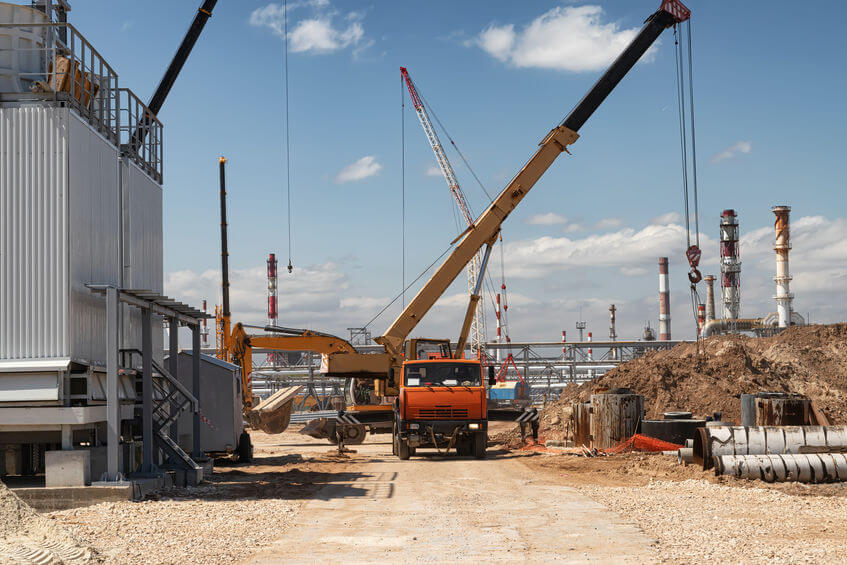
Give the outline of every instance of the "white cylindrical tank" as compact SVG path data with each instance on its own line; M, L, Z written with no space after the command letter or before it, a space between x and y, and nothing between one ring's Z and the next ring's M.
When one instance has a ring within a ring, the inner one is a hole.
M0 2L0 23L21 24L22 27L0 27L0 92L30 92L30 87L35 80L43 80L45 70L44 57L45 35L49 28L43 26L23 27L29 24L49 23L49 19L45 13L26 6Z

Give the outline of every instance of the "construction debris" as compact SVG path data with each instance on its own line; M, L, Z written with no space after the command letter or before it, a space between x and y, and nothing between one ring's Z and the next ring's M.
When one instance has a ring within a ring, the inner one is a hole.
M847 422L847 324L794 326L775 336L767 338L752 338L740 335L714 336L702 341L702 355L698 355L696 343L681 344L669 350L651 353L616 367L594 381L566 387L558 401L547 407L542 418L542 435L564 434L566 425L550 426L548 421L555 415L565 422L570 419L571 403L587 401L597 388L629 388L645 397L646 418L657 419L669 410L684 409L700 416L710 415L716 411L722 412L722 419L738 423L741 419L740 394L758 392L762 390L802 394L812 399L832 422Z

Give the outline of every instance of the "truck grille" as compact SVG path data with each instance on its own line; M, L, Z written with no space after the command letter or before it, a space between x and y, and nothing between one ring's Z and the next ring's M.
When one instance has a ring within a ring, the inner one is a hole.
M450 406L436 406L435 408L427 409L418 409L417 413L417 417L421 419L433 419L437 420L446 419L466 419L468 416L468 409L464 408L454 408Z

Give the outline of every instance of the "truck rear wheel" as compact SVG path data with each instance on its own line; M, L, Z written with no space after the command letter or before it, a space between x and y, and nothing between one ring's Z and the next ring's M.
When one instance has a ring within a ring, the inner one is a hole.
M487 439L487 432L483 431L475 433L473 437L473 454L475 458L479 459L483 459L486 457Z

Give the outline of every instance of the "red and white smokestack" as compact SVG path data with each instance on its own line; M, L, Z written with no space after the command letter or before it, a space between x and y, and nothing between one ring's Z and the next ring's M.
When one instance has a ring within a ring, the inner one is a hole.
M671 340L670 294L669 296L668 257L659 257L659 340L666 341Z
M278 262L274 253L270 253L267 262L268 292L268 325L276 325L278 316L277 287L277 270Z
M790 228L789 222L790 206L776 206L771 209L775 215L775 244L774 249L776 253L776 275L773 279L776 283L776 292L775 299L777 303L778 324L779 328L788 328L791 324L793 296L790 292L789 284L792 278L789 272Z
M700 335L702 331L706 321L706 305L701 303L702 304L698 304L698 335Z
M566 352L566 346L564 345L566 342L566 331L562 329L561 343L563 344L562 349L562 358L564 361L567 357Z
M205 348L208 344L208 336L207 319L204 317L202 320L202 329L201 333L203 345ZM202 311L205 315L207 312L207 303L205 299L202 302Z
M739 260L739 231L736 212L731 209L722 211L720 225L720 238L722 302L723 306L723 318L731 320L738 319L740 311L740 276L741 264Z
M593 350L589 345L587 352L589 361L593 361ZM587 336L587 340L589 343L592 342L592 332L588 332Z

